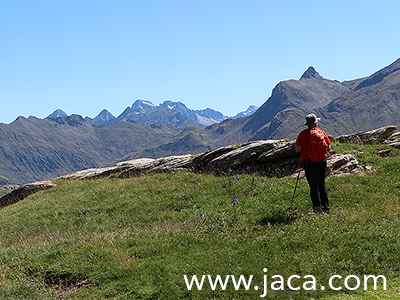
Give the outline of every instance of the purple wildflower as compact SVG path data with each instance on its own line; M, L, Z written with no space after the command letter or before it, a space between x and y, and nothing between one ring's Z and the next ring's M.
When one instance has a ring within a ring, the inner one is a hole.
M233 170L229 167L227 170L227 172L231 173L232 171Z
M240 202L234 197L233 196L231 201L233 204L237 204Z
M205 214L201 213L199 215L200 218L204 217L204 215Z
M83 210L83 215L86 216L88 212L86 209L84 212Z

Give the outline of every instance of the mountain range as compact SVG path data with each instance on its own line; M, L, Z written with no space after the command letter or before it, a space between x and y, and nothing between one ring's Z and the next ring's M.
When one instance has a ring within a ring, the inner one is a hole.
M133 152L137 152L144 148L154 147L168 142L181 133L182 129L190 125L204 127L200 122L194 120L193 118L207 124L228 118L221 113L211 109L197 110L190 110L181 102L166 101L157 106L148 101L136 100L131 107L127 107L117 118L106 110L102 111L93 119L74 114L69 116L59 108L43 120L32 116L28 118L19 117L10 124L0 123L0 159L2 163L0 167L0 185L14 183L18 184L53 178L74 171L86 168L99 167L110 164ZM257 109L253 106L240 114L248 114Z
M337 135L369 130L389 125L400 125L400 58L388 66L364 78L341 82L324 78L313 67L309 67L298 80L289 80L280 82L276 85L267 101L253 113L243 113L243 117L229 118L211 109L199 110L190 110L183 103L168 101L156 106L149 101L138 100L116 117L104 109L93 119L76 115L67 116L63 111L58 110L44 119L20 117L10 124L0 124L0 184L13 182L20 183L51 178L85 168L100 167L119 161L144 157L155 158L164 156L190 153L195 154L231 144L239 144L257 140L270 139L293 139L304 127L304 117L312 112L321 117L320 126L330 135Z
M294 139L303 128L304 119L307 114L314 113L321 117L320 126L330 135L340 135L369 130L389 125L400 126L400 63L400 58L388 66L367 77L343 82L323 78L312 66L307 69L298 80L291 80L279 82L274 88L271 95L263 105L252 115L237 119L228 119L204 128L188 127L172 140L166 144L141 150L125 156L123 160L145 157L152 158L174 154L194 153L198 151L205 151L231 144L237 144L251 141L269 139ZM193 148L187 146L188 140Z
M220 112L209 108L201 110L195 110L189 109L186 105L181 102L176 102L168 100L156 106L151 101L138 99L133 103L131 107L127 107L120 115L116 117L110 113L107 109L103 109L95 118L85 117L85 119L88 123L98 125L109 125L118 122L123 122L129 120L133 120L143 125L147 125L156 122L161 122L173 125L183 129L184 128L189 125L194 125L200 127L205 127L222 121L228 118ZM248 109L235 115L233 118L237 118L250 115L256 111L258 107L251 104ZM66 113L60 109L57 109L46 118L67 117Z

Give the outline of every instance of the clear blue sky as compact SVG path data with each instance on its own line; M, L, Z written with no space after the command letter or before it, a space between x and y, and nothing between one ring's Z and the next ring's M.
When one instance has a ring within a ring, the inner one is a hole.
M104 107L117 116L137 99L151 100L156 105L166 100L181 101L193 109L213 108L231 116L253 104L261 106L269 96L274 86L280 81L299 78L311 64L325 78L343 81L367 76L384 67L400 57L400 1L267 1L205 0L119 1L56 0L41 1L0 0L0 122L9 123L20 115L44 118L59 107L69 114L76 113L94 118Z

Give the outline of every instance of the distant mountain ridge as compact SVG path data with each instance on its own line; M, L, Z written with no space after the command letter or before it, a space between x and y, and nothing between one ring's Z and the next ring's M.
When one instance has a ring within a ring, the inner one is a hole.
M140 106L136 109L132 109L131 107L127 107L116 119L116 122L124 122L130 120L134 120L140 124L145 125L150 124L156 122L162 122L167 124L171 124L178 127L182 129L189 125L193 125L201 127L205 127L189 117L185 116L182 112L166 107L157 109L145 109Z
M190 109L180 101L176 102L169 100L167 100L157 106L150 101L137 99L131 107L127 107L117 118L104 108L95 118L85 117L85 120L91 124L100 125L109 125L118 122L123 122L129 120L134 120L143 125L150 124L154 122L162 122L176 126L182 129L189 125L194 125L200 127L205 127L222 121L228 118L220 112L210 108L199 110L194 110ZM237 118L254 113L258 106L251 105L246 111L238 113L238 114L232 118ZM68 116L65 112L60 109L58 109L51 114L46 118L54 118Z
M260 107L254 105L250 105L252 106L249 106L247 110L239 113L231 118L235 119L251 115Z

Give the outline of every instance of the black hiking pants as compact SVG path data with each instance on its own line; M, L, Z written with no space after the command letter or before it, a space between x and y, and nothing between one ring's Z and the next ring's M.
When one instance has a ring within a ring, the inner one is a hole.
M308 159L303 161L303 165L308 183L310 187L310 194L314 210L317 211L320 207L324 211L329 211L329 204L328 195L326 187L325 181L327 166L327 162L326 160L319 162L312 162Z

